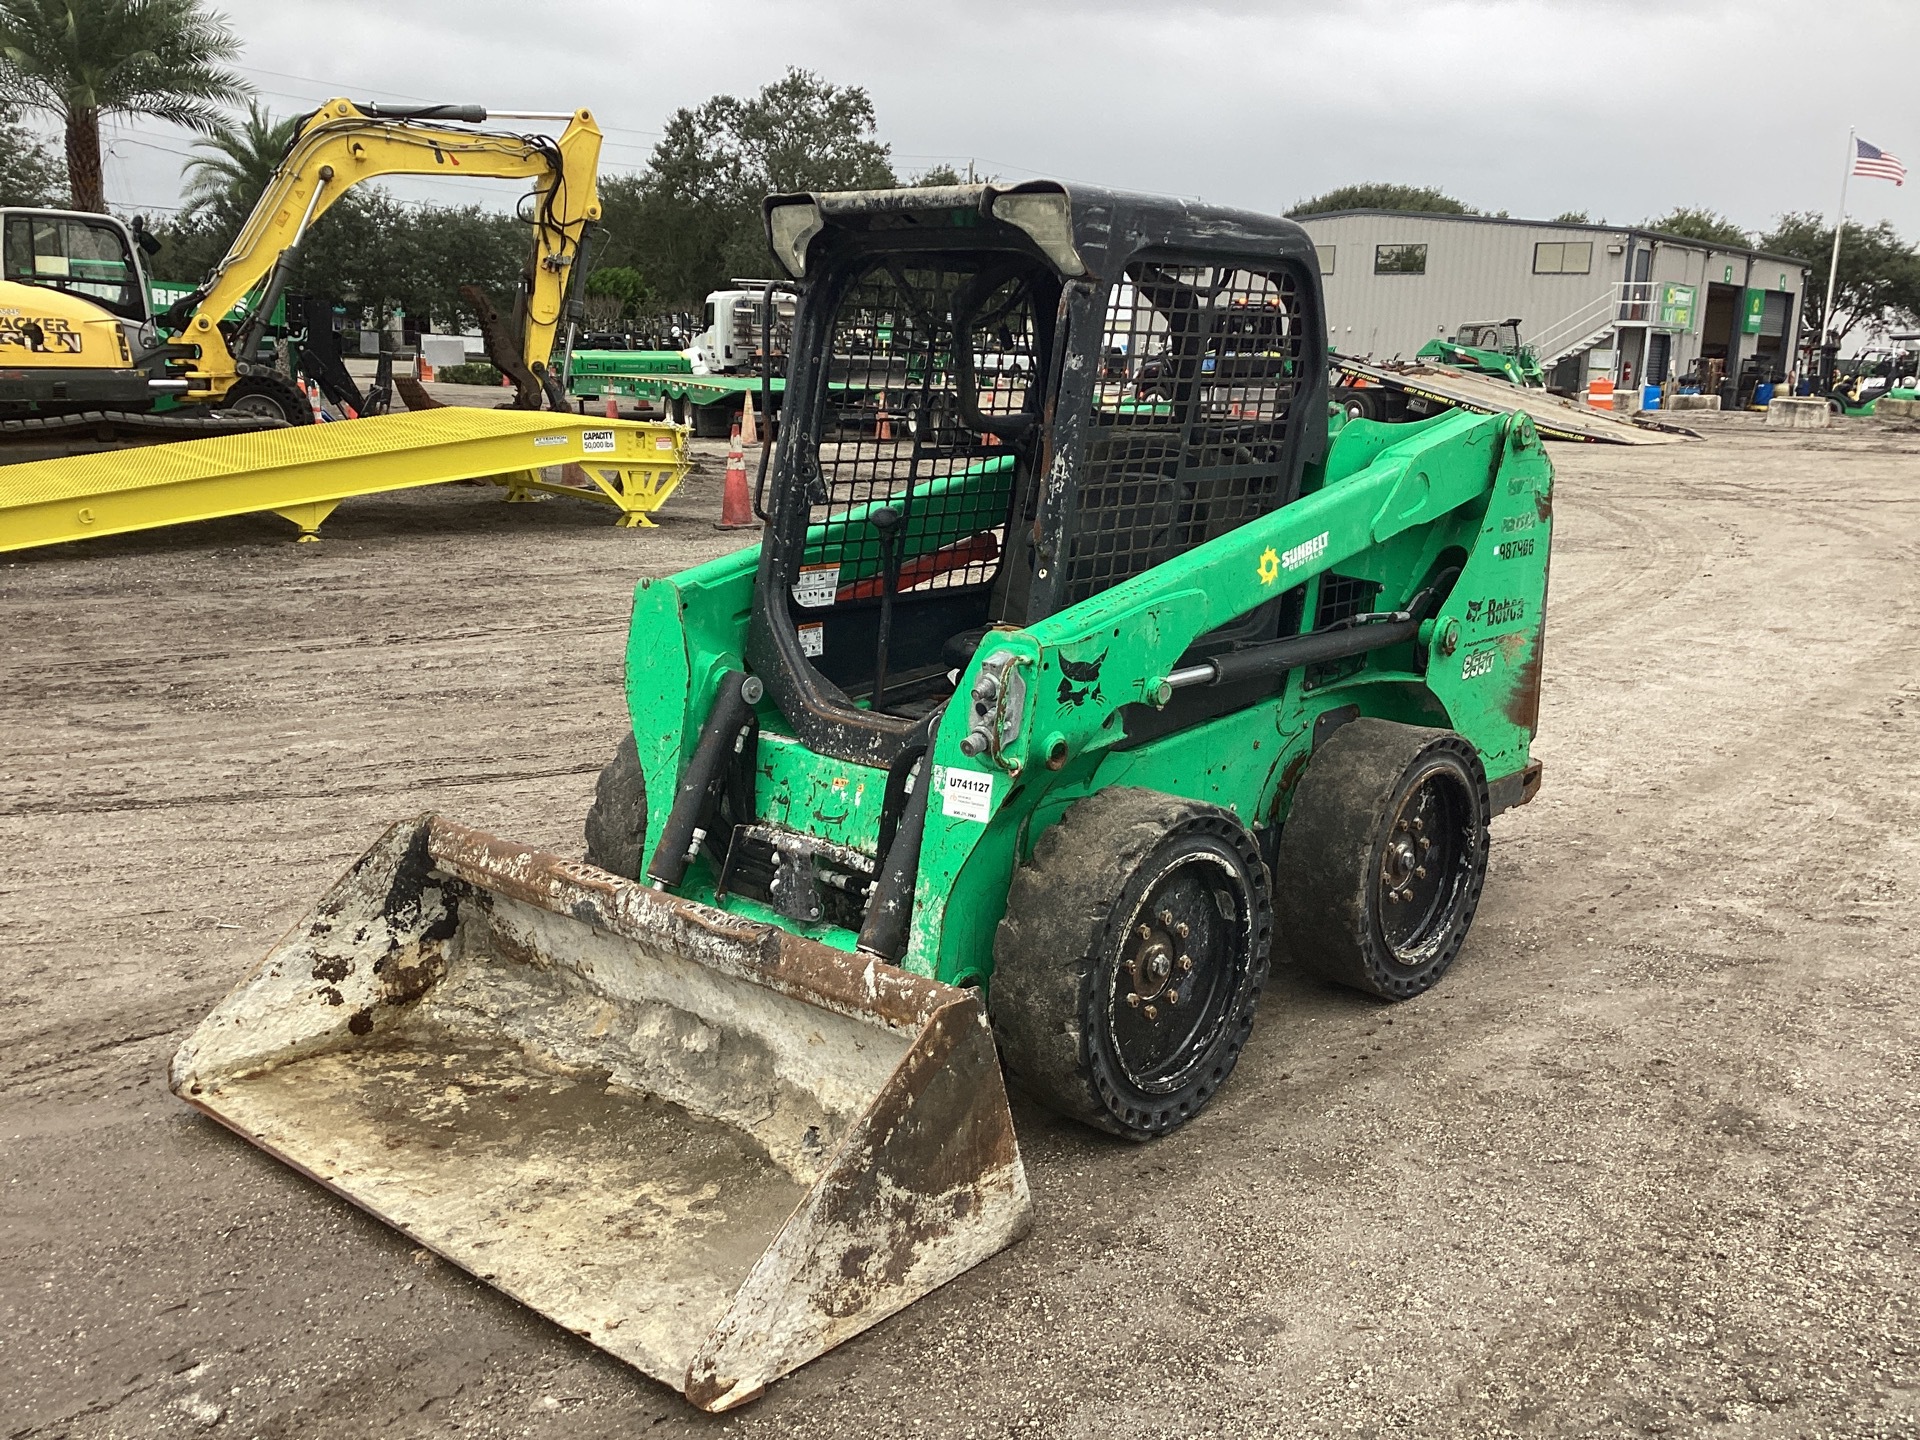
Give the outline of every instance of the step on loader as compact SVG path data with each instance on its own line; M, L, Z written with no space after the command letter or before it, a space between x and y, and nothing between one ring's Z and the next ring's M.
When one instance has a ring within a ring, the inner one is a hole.
M1231 1077L1271 963L1284 960L1390 1001L1423 993L1458 956L1486 879L1489 819L1532 796L1551 514L1551 468L1527 416L1451 413L1408 426L1331 415L1318 269L1311 241L1292 221L1038 181L1031 184L770 197L768 243L799 298L779 440L759 493L762 543L636 590L626 659L631 731L599 779L582 864L427 816L395 826L184 1044L170 1078L181 1097L446 1257L711 1409L725 1409L1016 1240L1031 1210L1002 1076L1054 1111L1128 1140L1147 1141L1192 1120Z

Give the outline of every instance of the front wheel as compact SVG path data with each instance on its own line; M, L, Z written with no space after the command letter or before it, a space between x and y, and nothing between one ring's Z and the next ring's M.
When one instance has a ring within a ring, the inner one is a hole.
M1487 866L1489 801L1484 771L1475 747L1455 732L1360 718L1340 727L1315 753L1299 783L1277 850L1276 885L1280 932L1287 949L1304 967L1337 982L1389 999L1410 998L1435 984L1459 954L1482 892Z
M585 820L586 861L623 878L639 879L642 871L647 824L647 802L644 778L633 735L627 734L597 780L595 798Z
M1246 1040L1267 969L1273 909L1267 873L1252 835L1226 810L1149 790L1115 788L1080 801L1040 839L1031 861L1016 872L997 936L988 1011L1006 1069L1019 1086L1054 1111L1135 1141L1162 1135L1196 1116L1231 1072Z

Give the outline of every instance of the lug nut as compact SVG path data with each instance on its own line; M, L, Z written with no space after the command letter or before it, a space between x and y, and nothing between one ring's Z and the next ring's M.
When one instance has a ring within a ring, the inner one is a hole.
M1191 956L1183 953L1178 960L1179 967L1183 973L1192 971L1194 963Z
M1424 832L1424 821L1416 817L1412 822L1413 830L1417 833Z
M1146 1004L1143 1012L1146 1018L1151 1021L1158 1019L1158 1011L1155 1005L1151 1004Z
M1139 1008L1141 1001L1139 993L1129 992L1126 997L1126 1003L1132 1008Z
M1163 997L1165 1002L1170 1008L1177 1006L1179 998L1177 989L1169 987L1165 992Z
M1158 917L1162 927L1171 927L1173 923L1173 917L1172 912L1168 909L1162 909L1159 913Z
M1190 933L1190 927L1187 922L1181 921L1175 927L1175 934L1181 939L1187 939Z
M1425 880L1428 876L1428 872L1425 866L1417 866L1414 872L1415 878Z
M1137 933L1140 939L1145 940L1150 939L1152 934L1151 929L1148 925L1143 923L1138 926Z

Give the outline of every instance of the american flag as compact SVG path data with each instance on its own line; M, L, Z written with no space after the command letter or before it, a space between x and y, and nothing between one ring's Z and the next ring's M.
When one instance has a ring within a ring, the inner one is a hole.
M1893 180L1897 187L1903 185L1906 169L1898 157L1884 151L1864 140L1856 138L1856 152L1852 175Z

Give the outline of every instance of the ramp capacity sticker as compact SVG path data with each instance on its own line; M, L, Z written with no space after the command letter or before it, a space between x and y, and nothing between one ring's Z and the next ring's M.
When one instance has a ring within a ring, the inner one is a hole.
M798 625L798 637L802 654L810 658L823 656L824 652L824 624L820 622Z
M615 431L608 429L595 429L581 432L582 451L586 453L613 453L616 448L616 440Z
M942 812L944 816L985 824L991 817L995 776L989 773L944 769Z
M834 604L839 582L840 568L838 564L802 566L797 580L792 589L793 598L798 605L808 608L824 608Z

